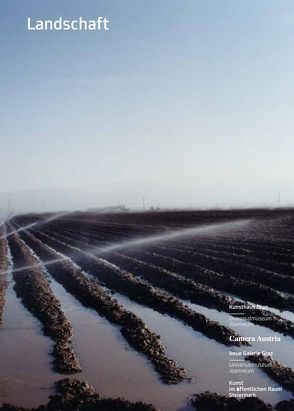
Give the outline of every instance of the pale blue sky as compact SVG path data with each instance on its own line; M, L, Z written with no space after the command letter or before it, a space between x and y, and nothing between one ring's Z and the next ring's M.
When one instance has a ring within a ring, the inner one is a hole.
M293 129L294 79L294 5L292 0L104 0L0 0L0 77L1 81L0 192L64 188L70 190L84 190L85 205L123 203L140 206L142 194L150 205L205 206L223 205L276 204L280 191L282 204L294 203ZM34 19L67 18L82 16L93 19L100 15L111 19L111 30L107 32L26 32L26 18L30 16Z

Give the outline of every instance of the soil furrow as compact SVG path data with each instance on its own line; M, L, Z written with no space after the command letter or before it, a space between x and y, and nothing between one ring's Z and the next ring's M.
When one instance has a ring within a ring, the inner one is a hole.
M231 260L210 254L198 252L199 251L193 252L185 250L178 246L168 246L168 247L175 257L183 258L187 262L199 264L206 266L208 269L217 270L225 275L232 275L239 278L246 279L253 279L264 285L280 291L294 291L294 278L290 276L280 275L271 271L260 268L252 264L246 264L239 261L232 255ZM159 245L158 247L166 250L167 246Z
M184 380L187 376L186 371L166 356L164 347L159 338L156 334L149 330L142 320L134 314L126 310L114 299L95 281L87 277L69 260L64 260L49 265L48 268L50 273L56 281L62 284L65 289L73 295L85 306L93 309L112 323L121 326L121 333L133 348L147 356L153 364L165 383L170 384L175 384ZM51 261L59 258L59 255L52 249L30 234L22 232L21 236L24 240L36 253L45 262Z
M272 406L263 402L263 401L257 398L247 398L241 399L226 397L215 393L206 392L197 394L192 398L191 403L197 411L294 411L294 400L284 401L280 401L276 406Z
M266 289L266 296L269 305L279 309L286 309L293 310L294 304L294 300L285 296L283 296L273 288L255 281L247 280L247 276L244 275L244 278L234 276L238 271L233 271L233 274L229 274L226 270L221 270L217 262L213 265L214 269L206 262L210 260L209 256L203 263L203 261L194 262L186 261L190 259L184 252L175 259L175 252L173 247L169 247L162 245L158 245L147 248L158 251L162 256L171 257L174 261L178 261L182 266L176 269L182 270L178 272L186 277L188 277L187 273L191 274L191 270L194 275L191 277L196 281L221 290L225 291L227 290L223 288L225 283L228 287L228 291L233 293L243 298L247 298L258 303L265 304L265 299L264 294ZM214 284L210 282L207 283L207 275L211 274L217 272L218 276ZM279 276L277 276L274 283L283 284ZM98 246L110 244L103 239L103 234L100 245ZM224 279L224 282L219 282L220 276ZM236 286L236 284L242 284L242 289ZM204 268L206 274L202 275L201 272ZM101 234L97 233L96 237L101 238ZM285 288L282 284L280 287Z
M251 300L257 303L272 306L279 309L293 311L294 309L294 299L289 297L270 287L251 280L247 280L228 273L223 272L216 264L214 269L210 268L205 262L192 262L186 261L186 256L184 255L179 256L169 248L160 246L160 256L170 258L175 264L179 264L177 269L183 276L194 279L197 282L202 283L217 289L234 294L243 298Z
M191 302L230 313L234 315L234 309L240 306L239 302L220 293L209 287L198 284L194 281L177 274L168 270L163 266L153 265L150 261L154 261L154 254L146 252L140 251L139 255L141 259L131 257L127 251L118 253L110 252L103 257L108 261L127 271L131 271L135 275L144 278L155 286L162 288L181 298L190 300ZM294 324L268 311L256 309L246 309L246 315L252 318L252 323L264 326L287 335L294 337ZM91 244L84 241L79 241L76 239L84 236L76 234L75 241L85 246L90 247L94 245L92 237ZM70 240L68 236L61 235L64 238ZM135 256L139 253L135 251ZM145 257L150 255L150 259Z
M228 328L208 319L204 315L196 313L171 295L167 293L160 291L144 281L135 277L130 273L120 269L114 265L85 251L80 250L74 245L69 245L55 239L50 238L39 231L34 230L35 235L40 239L52 246L57 245L65 255L70 255L74 253L73 259L82 267L91 273L111 289L122 293L139 303L155 309L160 312L174 317L192 327L195 331L199 331L208 337L226 345L246 345L243 343L230 341L230 336L237 334Z
M237 261L246 265L252 266L252 265L262 272L264 270L275 277L276 275L281 276L281 278L285 278L290 277L289 280L294 276L294 270L291 264L284 261L279 263L277 260L273 259L271 254L262 258L254 256L252 253L243 253L237 248L226 248L223 246L218 247L213 244L209 244L202 242L194 245L194 247L186 246L182 244L180 248L181 250L195 253L199 252L217 257L223 258L227 261L231 261L232 258ZM293 262L293 255L292 260Z
M56 394L51 396L48 403L32 409L27 409L7 404L0 406L0 411L80 411L158 411L153 405L140 402L132 403L122 398L103 398L95 392L94 388L87 383L86 382L73 379L66 379L56 382Z
M259 365L264 372L271 378L276 381L285 389L294 393L294 372L291 368L283 366L278 362L274 360L269 356L265 356L261 354L259 355L248 355L245 359Z
M241 259L248 259L248 261L255 261L265 268L277 270L279 273L280 269L282 274L290 275L294 276L294 272L293 267L291 267L294 257L294 253L286 253L284 249L280 252L272 247L269 251L266 245L261 243L259 246L250 244L245 246L244 243L227 239L223 239L219 241L216 239L209 240L201 237L201 241L193 242L190 240L183 240L181 244L182 249L190 251L205 250L210 252L221 253L228 255L235 255ZM287 268L287 272L283 272L286 270Z
M256 256L255 253L256 249L253 248L244 250L242 242L239 247L231 239L231 246L225 244L226 239L218 241L212 238L209 242L206 237L197 236L197 240L186 239L182 239L180 249L192 252L196 252L200 250L205 250L206 254L208 252L216 255L225 256L231 259L232 256L246 263L251 264L254 260L254 267L272 271L279 275L294 276L294 270L292 266L294 255L292 254L287 255L283 254L273 254L273 251L269 252L266 252L266 248L262 248L263 252L261 256ZM111 240L120 241L121 237L117 236L115 232L110 236L108 231L99 229L99 231L83 228L75 229L64 224L61 229L76 235L82 232L89 238L101 238L101 241L105 241L105 239L110 237ZM173 246L177 245L176 241L170 241L169 243ZM60 228L55 225L53 228ZM281 261L278 260L280 256Z
M164 258L166 257L172 259L172 261L180 264L176 271L185 277L193 280L198 283L226 292L229 292L243 298L260 304L269 305L279 309L294 311L294 300L269 287L257 283L252 281L248 281L208 269L200 264L191 263L184 260L175 259L172 255L172 250L166 247L160 247L161 252L160 256ZM57 232L59 236L63 237L59 230ZM45 229L42 231L49 233L51 232Z
M71 346L72 330L71 326L61 309L59 301L54 297L47 279L38 265L38 261L33 256L17 234L15 234L9 237L9 245L14 264L14 268L18 269L32 265L32 268L27 268L23 271L12 272L15 283L15 291L27 309L42 323L44 334L52 338L55 342L53 350L54 364L56 371L66 374L72 374L80 371L81 369Z

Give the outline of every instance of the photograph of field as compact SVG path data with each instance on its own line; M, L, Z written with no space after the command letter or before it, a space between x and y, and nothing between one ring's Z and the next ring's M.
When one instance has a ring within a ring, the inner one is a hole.
M0 0L0 411L294 411L294 114L294 1L288 0Z
M95 409L119 409L202 410L201 402L213 399L194 396L207 391L226 396L231 372L238 372L235 360L230 361L228 351L246 351L246 363L267 362L268 368L247 368L241 377L252 385L271 386L273 392L258 392L258 399L278 406L277 410L293 410L294 374L293 370L294 302L293 231L294 213L291 209L278 210L174 211L102 213L86 212L18 215L3 222L1 228L1 318L1 349L5 359L1 363L1 396L6 400L20 406L40 405L51 394L53 383L69 377L91 384L106 402L98 401ZM32 342L23 355L15 325L20 323ZM281 338L281 343L249 342L241 338L248 335ZM250 306L245 315L251 319L238 324L243 303ZM127 400L122 406L107 404L106 398L120 398ZM246 406L253 410L275 409L258 402ZM11 361L17 361L17 366L10 367Z

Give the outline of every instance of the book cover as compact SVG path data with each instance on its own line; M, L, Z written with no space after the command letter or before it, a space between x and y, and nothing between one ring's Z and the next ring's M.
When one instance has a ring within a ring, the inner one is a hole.
M294 3L289 0L119 0L0 0L0 96L1 100L0 127L0 410L23 411L294 411L294 258L293 75Z

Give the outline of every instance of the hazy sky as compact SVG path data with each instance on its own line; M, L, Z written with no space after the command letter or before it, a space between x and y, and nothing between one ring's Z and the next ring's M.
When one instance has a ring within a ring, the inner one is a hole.
M55 188L67 189L77 197L77 190L83 189L83 202L90 205L116 203L140 206L144 194L148 205L202 206L206 205L277 204L280 191L282 204L294 203L294 114L294 0L84 0L1 0L0 7L0 95L1 101L0 122L1 126L0 145L0 192L52 189L60 197L58 203L66 208L70 197ZM111 30L106 32L27 32L26 18L42 19L83 17L93 19L100 15L109 17Z

